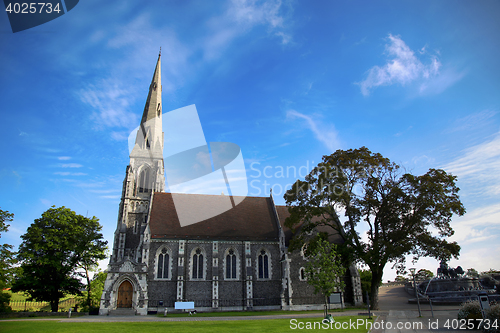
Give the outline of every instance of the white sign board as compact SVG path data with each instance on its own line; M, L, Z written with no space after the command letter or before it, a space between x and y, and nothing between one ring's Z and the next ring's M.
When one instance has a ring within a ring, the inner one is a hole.
M186 310L194 309L194 302L175 302L175 309Z

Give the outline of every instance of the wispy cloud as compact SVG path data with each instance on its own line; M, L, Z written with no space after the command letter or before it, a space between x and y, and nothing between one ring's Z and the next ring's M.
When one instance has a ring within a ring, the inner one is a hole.
M484 111L477 112L458 119L454 122L448 132L466 131L483 127L488 124L494 120L493 118L498 112L491 110L482 110Z
M62 164L61 167L64 168L78 168L83 167L83 165L75 163L69 163L65 164Z
M54 172L55 175L68 176L84 176L88 174L85 173L80 173L64 172Z
M99 129L111 127L124 127L129 128L138 122L138 115L129 111L128 108L131 101L130 96L132 95L130 90L126 88L118 81L107 79L94 84L90 84L79 92L80 99L85 103L91 106L94 110L91 117Z
M239 24L245 27L252 27L258 25L266 25L274 35L280 37L283 44L288 44L292 36L284 32L284 26L285 18L283 15L283 4L281 0L274 0L262 2L254 0L233 0L227 14L231 18Z
M388 55L387 63L383 67L375 66L368 71L366 79L358 83L360 86L362 94L366 96L370 95L370 90L376 87L397 84L404 85L417 80L426 81L438 75L441 64L437 56L430 56L430 64L424 64L417 58L414 51L410 49L406 43L402 40L400 36L394 36L391 34L387 37L388 43L385 47L385 50ZM425 47L421 51L425 53Z
M338 138L338 133L335 129L333 125L328 125L322 124L310 116L301 113L294 110L288 110L287 113L287 118L292 119L298 118L304 120L307 126L313 133L317 140L321 142L332 152L339 148L340 148L340 142Z
M72 158L68 156L60 156L59 155L58 160L69 160Z
M202 50L205 60L212 60L220 56L224 51L236 38L245 34L258 26L263 26L267 27L269 35L279 38L282 44L287 44L291 42L292 36L285 31L285 19L283 13L283 5L281 0L274 0L262 2L254 0L232 0L225 13L219 16L211 18L207 23L209 29L209 33L205 38L202 45Z
M497 171L500 170L500 132L491 140L469 148L465 150L463 156L442 167L453 174L458 176L459 181L463 181L466 185L471 185L470 191L474 192L474 188L482 192L476 195L500 195L500 173Z

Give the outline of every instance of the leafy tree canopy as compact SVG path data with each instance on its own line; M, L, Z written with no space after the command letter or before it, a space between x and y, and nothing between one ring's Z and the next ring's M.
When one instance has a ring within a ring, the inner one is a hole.
M361 149L338 150L332 154L323 157L322 162L309 173L304 180L297 180L284 196L291 215L284 223L293 230L303 223L301 231L295 238L295 242L291 244L292 250L304 242L304 235L318 227L329 228L331 234L340 234L344 236L346 247L352 250L354 258L367 265L372 273L371 297L374 308L378 308L378 287L382 279L383 269L387 263L393 263L399 274L404 271L406 255L413 255L414 261L424 255L446 260L458 256L460 248L456 242L448 242L445 238L454 234L450 224L453 214L463 215L466 211L459 199L455 177L440 169L430 169L426 174L419 176L401 172L399 166L377 153L373 153L363 146ZM364 236L360 234L359 229L368 230Z
M468 270L467 268L466 275L470 277L475 277L475 278L479 277L479 273L476 269L472 268L469 268Z
M54 206L42 214L41 218L35 220L22 237L23 241L19 248L18 257L21 263L22 274L14 283L13 291L24 291L29 293L32 299L40 301L49 301L53 312L58 310L59 299L68 293L79 294L79 289L83 286L79 279L82 273L76 272L78 268L87 265L93 265L100 259L104 258L107 243L100 232L102 227L96 217L89 218L79 215L65 207L56 208Z
M309 250L308 262L305 269L307 282L315 288L314 294L322 293L325 298L325 310L327 303L327 299L332 293L342 291L345 287L344 279L345 267L342 265L340 257L336 251L336 245L324 239L321 239L316 242L313 250Z
M15 253L11 249L13 248L12 245L6 244L1 244L0 247L0 312L7 312L11 310L9 304L10 294L4 293L2 290L11 285L15 270L14 266L17 261L15 257ZM0 210L0 239L2 232L7 232L10 225L6 223L13 221L14 214L10 213L7 211Z
M425 280L432 279L434 276L433 272L427 269L420 269L416 274L415 276L416 280L421 281Z
M15 253L10 250L14 247L8 244L2 244L0 247L0 291L7 287L11 284L13 276L13 266L16 262ZM10 213L7 211L0 210L0 239L2 232L7 232L10 225L6 223L13 221L14 214Z

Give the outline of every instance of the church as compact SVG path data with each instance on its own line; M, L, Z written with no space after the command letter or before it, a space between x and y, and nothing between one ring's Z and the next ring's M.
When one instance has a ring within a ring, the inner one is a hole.
M199 311L294 310L323 309L324 299L322 295L315 295L313 287L308 284L305 275L306 258L302 250L289 253L288 246L293 233L283 224L289 213L286 206L275 205L272 194L268 197L231 197L232 208L194 224L183 225L175 208L181 203L184 207L214 207L222 205L229 198L223 195L165 193L162 117L161 52L157 61L140 125L126 170L112 252L109 261L107 278L101 299L99 314L106 315L118 310L126 313L144 315L174 310L176 302L194 302L194 308ZM362 303L361 286L358 271L352 264L346 271L345 281L346 287L341 297L345 303L358 304ZM334 243L344 243L340 233L333 238Z

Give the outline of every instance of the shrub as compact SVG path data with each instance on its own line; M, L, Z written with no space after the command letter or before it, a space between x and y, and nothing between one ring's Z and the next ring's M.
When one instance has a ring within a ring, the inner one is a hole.
M483 332L490 333L499 333L500 331L500 304L493 304L495 305L491 305L490 309L485 311L485 319L489 319L489 322L491 326L487 330L483 325ZM492 326L497 326L495 327Z
M462 304L462 305L458 313L458 319L481 319L482 317L481 308L479 302L480 301L475 300L473 301L468 301Z
M0 313L4 313L11 312L12 310L9 304L10 302L11 295L7 293L0 291Z

